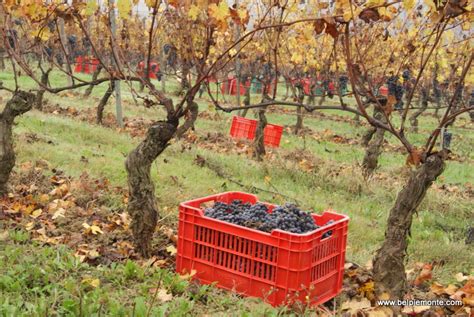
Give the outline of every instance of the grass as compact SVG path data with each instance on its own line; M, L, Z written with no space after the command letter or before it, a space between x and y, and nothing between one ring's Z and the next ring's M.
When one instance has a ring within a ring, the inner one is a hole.
M383 152L378 173L387 177L366 182L357 167L363 156L363 149L356 145L346 145L285 134L281 149L274 151L274 159L260 163L232 152L220 153L197 146L183 151L181 142L174 142L155 162L152 173L161 210L167 209L169 221L176 223L178 202L218 192L233 190L249 191L252 186L279 192L296 200L305 208L319 212L330 207L351 217L346 260L362 264L370 260L382 241L387 215L403 182L405 156L399 153ZM92 267L77 261L65 247L42 247L30 241L25 232L10 232L11 239L0 245L0 316L43 316L53 312L58 315L97 315L128 316L134 312L136 316L144 316L152 301L151 290L161 278L164 288L174 295L173 300L162 305L154 304L151 316L192 314L268 316L276 315L278 310L249 299L239 300L234 296L206 287L200 291L201 296L207 295L209 301L205 302L189 293L189 282L180 280L171 272L159 269L143 272L143 268L133 262L108 266ZM78 176L85 171L95 177L107 177L115 186L126 186L125 157L141 140L102 126L88 124L72 118L31 111L19 119L14 130L18 163L42 159L71 176ZM447 283L453 281L453 275L458 272L473 273L472 247L464 244L465 233L468 226L472 226L473 212L472 200L453 194L431 190L420 207L418 216L414 219L408 258L409 266L416 262L434 262L441 263L434 272L437 280ZM474 170L471 153L467 162L450 162L437 184L457 185L462 191L474 177ZM364 132L365 127L327 119L305 117L305 125L316 131L330 130L345 137L357 138ZM82 109L94 107L106 85L100 85L89 99L65 94L59 96L45 95L50 103ZM124 88L124 116L157 119L163 116L163 111L134 105L129 92ZM195 133L220 132L227 135L231 116L221 113L222 120L198 119ZM317 167L310 173L282 157L303 148L312 153L317 159ZM465 130L456 130L452 146L461 153L469 153L474 143L472 132ZM207 168L192 163L198 154L233 178L247 185L243 188L218 175ZM286 114L274 113L268 115L270 123L292 125L296 119ZM289 200L279 195L259 192L260 199L280 203ZM422 116L420 126L432 128L436 123L433 117ZM101 285L95 289L83 281L85 276L100 279ZM35 88L34 83L28 78L20 77L21 87ZM9 74L0 72L0 79L8 86L14 84ZM427 134L409 134L410 138L420 143ZM63 76L55 74L52 78L55 85L65 82ZM207 109L208 100L200 98L201 111ZM35 133L40 141L29 142L27 135ZM172 90L176 83L169 82L167 89ZM390 143L397 144L393 137L387 136Z

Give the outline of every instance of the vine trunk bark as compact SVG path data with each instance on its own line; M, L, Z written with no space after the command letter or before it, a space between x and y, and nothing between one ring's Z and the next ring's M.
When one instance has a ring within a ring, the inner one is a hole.
M115 88L115 81L111 80L108 88L101 99L97 107L97 114L96 123L98 124L102 124L103 122L103 114L105 107L113 92Z
M407 282L404 264L413 217L418 207L424 198L428 189L432 184L444 171L447 152L443 151L432 154L425 161L412 172L405 185L398 195L395 204L390 211L385 234L385 239L381 247L377 252L374 258L373 265L374 278L379 290L390 294L391 298L402 298L407 286Z
M243 102L246 107L250 105L251 99L250 91L250 87L246 89L244 97L244 101ZM240 115L243 117L247 117L246 116L248 112L248 108L247 108L243 110L242 111Z
M92 79L91 81L93 82L97 80L100 73L102 69L102 66L99 64L96 69L93 73L92 75ZM90 96L93 90L94 86L94 84L90 84L86 90L84 94L85 98L86 97Z
M198 116L198 112L199 108L197 103L193 101L189 104L189 106L185 116L186 118L184 123L177 129L176 136L179 139L190 129L194 127L195 121L197 120Z
M40 87L40 88L37 93L36 96L34 104L34 108L41 111L43 110L43 103L45 91L45 89ZM48 85L49 80L49 76L51 69L48 70L42 73L40 81L42 85Z
M3 111L0 115L0 196L8 192L7 186L10 175L15 163L15 155L13 143L12 130L15 118L28 111L31 110L35 99L35 95L31 93L22 91L17 91L7 103Z
M134 239L134 244L137 251L145 258L150 257L151 253L151 243L155 229L159 216L155 195L155 188L151 176L151 165L155 160L166 148L169 144L170 139L173 137L177 129L177 123L166 121L159 121L148 129L146 138L129 154L126 160L126 168L128 176L129 198L128 207L128 211L132 219L131 227Z
M363 171L365 176L369 176L375 171L378 166L378 160L382 152L384 140L385 130L380 128L370 128L366 133L363 138L363 144L367 144L367 146L363 160L362 165ZM380 109L375 108L374 113L374 118L385 123L386 121L385 117Z
M263 156L266 154L264 140L264 130L267 124L267 120L265 114L265 109L259 109L258 114L259 118L258 125L256 130L256 134L254 142L254 156L257 160L261 161Z
M428 105L428 99L429 97L427 88L423 87L422 92L421 99L418 105L419 105L419 109L410 117L410 121L412 129L413 132L418 133L418 120L417 118L427 109ZM435 109L438 110L438 109L439 108Z
M303 128L303 107L298 105L296 110L297 116L297 120L295 125L294 134L297 135ZM301 104L303 104L304 100L304 91L302 86L298 86L297 89L297 102Z

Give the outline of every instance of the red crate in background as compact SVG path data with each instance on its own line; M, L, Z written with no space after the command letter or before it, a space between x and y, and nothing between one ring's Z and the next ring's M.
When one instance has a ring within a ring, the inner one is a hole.
M83 62L84 59L83 56L78 56L77 58L76 56L76 61L75 65L74 72L82 72Z
M82 70L83 73L90 74L91 72L91 68L92 68L90 64L90 59L88 57L84 57L83 59Z
M311 214L317 225L322 226L332 219L334 223L305 234L295 234L276 229L269 233L263 232L229 223L204 216L203 208L217 201L229 203L236 199L255 204L259 199L254 195L238 192L227 192L181 203L179 209L178 248L177 246L176 271L183 274L194 272L193 277L204 284L216 283L218 287L234 291L246 296L259 297L275 306L299 301L313 305L318 305L335 297L341 290L343 277L348 224L349 217L326 210L322 215ZM275 205L265 203L271 211Z
M98 59L92 57L84 56L78 56L76 58L74 72L80 72L88 74L95 72L99 64L100 63Z
M245 138L250 140L254 140L256 131L257 126L257 122L258 121L245 118L244 117L234 116L232 122L230 133L231 136L235 138Z
M270 146L275 147L279 147L283 130L283 127L278 125L271 124L267 124L264 130L264 144Z
M235 138L245 138L250 140L254 140L255 138L258 121L237 116L234 116L232 122L230 133L231 136ZM273 147L279 147L283 131L283 127L278 125L271 124L267 124L264 130L264 144Z
M385 86L381 86L379 89L379 94L383 96L388 96L388 88Z
M91 68L91 72L94 73L97 69L100 63L98 59L96 58L91 58L90 60Z
M160 68L158 63L154 62L150 62L149 65L149 71L148 78L153 79L157 79L157 78L156 74L159 72ZM146 62L143 61L139 62L137 72L139 76L144 76L145 72L145 63Z
M230 77L222 82L221 85L221 93L224 94L236 95L237 93L237 79L233 76L234 77ZM243 96L249 88L250 86L250 82L248 81L246 82L241 82L239 83L240 91L240 95Z

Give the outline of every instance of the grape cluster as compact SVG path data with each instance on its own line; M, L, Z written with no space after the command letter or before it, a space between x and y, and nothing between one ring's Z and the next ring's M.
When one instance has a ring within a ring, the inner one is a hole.
M235 200L228 204L221 202L215 202L214 206L205 209L205 216L254 229L266 232L270 232L275 229L280 229L288 232L302 234L319 228L315 223L310 214L299 209L296 205L288 203L282 206L275 206L271 213L266 205L261 203L257 203L253 205L249 203L244 203L240 200ZM325 237L330 236L332 232L325 233ZM326 225L333 223L330 220Z

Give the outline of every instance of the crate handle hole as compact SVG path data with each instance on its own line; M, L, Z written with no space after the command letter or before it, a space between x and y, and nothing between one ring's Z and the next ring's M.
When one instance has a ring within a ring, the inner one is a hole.
M320 241L326 240L330 238L331 236L332 238L333 233L333 229L329 230L328 230L323 233L321 237L321 240Z

